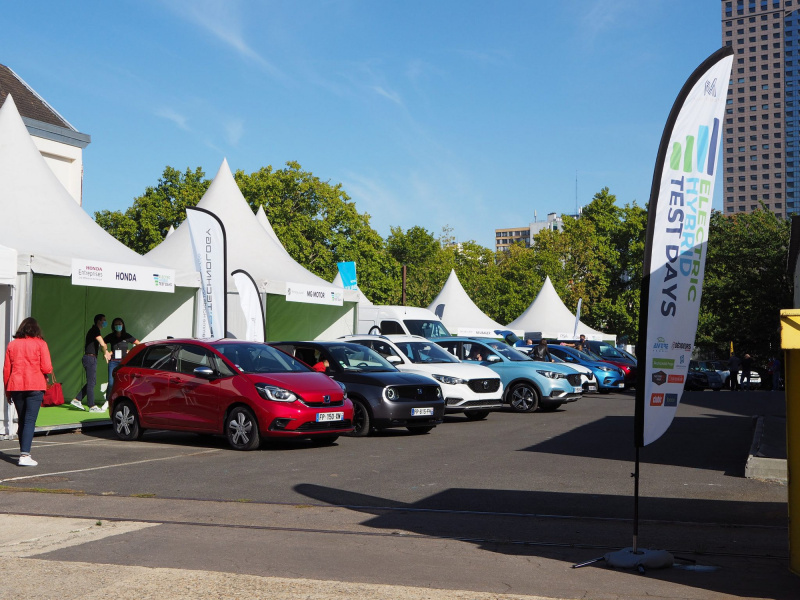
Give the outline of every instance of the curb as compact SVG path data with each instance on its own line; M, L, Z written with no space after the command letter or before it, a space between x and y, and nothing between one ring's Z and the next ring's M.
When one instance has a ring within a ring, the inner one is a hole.
M758 416L756 423L753 439L745 467L745 478L778 482L786 485L788 482L788 468L786 459L769 458L763 455L761 451L764 434L764 416Z

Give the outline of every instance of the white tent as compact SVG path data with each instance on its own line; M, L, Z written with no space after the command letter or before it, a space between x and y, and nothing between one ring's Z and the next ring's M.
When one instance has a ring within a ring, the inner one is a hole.
M342 306L303 303L289 300L290 290L303 287L340 292L328 282L312 273L295 261L282 246L264 217L267 226L255 215L240 191L226 160L223 161L213 181L197 206L212 213L220 219L226 231L228 279L228 330L232 336L244 337L246 327L231 273L239 268L245 271L254 279L260 294L266 294L267 339L274 340L291 338L298 339L336 337L354 332L356 295L353 291L343 291L344 302ZM178 269L195 269L188 222L184 222L158 246L149 252L145 257Z
M76 259L163 271L163 267L129 249L106 232L76 203L48 166L31 139L10 94L0 110L0 241L17 253L13 302L0 303L0 322L9 323L12 329L25 317L32 316L38 320L49 344L58 378L64 385L65 394L74 394L82 384L83 373L80 358L85 333L95 313L108 313L109 318L123 315L128 329L142 339L160 338L169 335L191 335L193 320L193 298L200 279L193 269L189 273L175 272L176 284L187 287L176 288L175 294L72 285L72 261ZM98 369L98 384L105 382L105 374Z
M560 298L548 275L539 293L523 314L508 325L509 329L525 331L525 338L538 339L544 338L558 340L571 340L583 333L590 340L607 340L616 341L616 335L608 334L593 329L581 322L578 323L577 334L575 330L575 314L571 313Z
M284 255L291 257L275 233L267 217L263 206L259 206L256 216L259 223L265 230L269 236L279 248ZM292 258L292 262L294 262Z
M498 323L485 315L469 297L453 269L450 274L441 291L427 308L433 312L439 317L450 332L458 335L467 336L471 335L496 337L496 330L508 330L509 328Z
M372 306L373 304L360 289L353 290L357 294L358 302L359 306ZM332 283L333 286L344 289L342 278L340 273L337 272L337 274Z
M14 296L17 274L17 253L14 249L0 246L0 338L1 348L5 348L12 338L16 317L14 307ZM17 433L17 426L14 422L15 412L12 404L2 401L0 405L0 439L9 439ZM0 352L0 369L3 368L5 352Z

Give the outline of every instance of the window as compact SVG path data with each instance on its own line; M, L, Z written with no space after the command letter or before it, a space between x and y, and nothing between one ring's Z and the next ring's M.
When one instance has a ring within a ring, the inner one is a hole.
M173 353L175 348L173 345L155 345L146 350L141 354L146 354L143 358L141 365L144 368L168 371L175 371L176 361Z
M186 344L180 346L178 354L178 372L191 375L194 375L194 369L200 367L207 367L215 369L216 364L214 360L212 352L200 346Z

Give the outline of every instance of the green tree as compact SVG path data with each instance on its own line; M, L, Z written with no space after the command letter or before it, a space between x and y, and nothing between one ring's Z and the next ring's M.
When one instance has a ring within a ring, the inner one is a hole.
M719 357L727 357L731 341L740 357L747 352L762 363L779 350L779 311L792 304L792 279L786 268L790 228L790 221L779 218L769 211L761 209L749 214L724 215L718 211L713 211L710 220L706 269L696 342L698 346Z
M103 210L95 213L95 220L105 230L128 247L141 254L148 252L163 241L170 227L176 227L184 220L186 208L195 206L200 200L210 184L201 168L188 169L183 173L167 165L156 187L147 187L144 194L134 199L132 206L123 212Z

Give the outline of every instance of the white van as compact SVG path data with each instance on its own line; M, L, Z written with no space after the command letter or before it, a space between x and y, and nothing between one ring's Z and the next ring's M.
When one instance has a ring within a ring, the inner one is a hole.
M431 339L439 337L447 337L451 335L439 318L431 311L425 308L391 305L382 306L378 305L367 306L359 305L357 334L382 335L415 335Z

